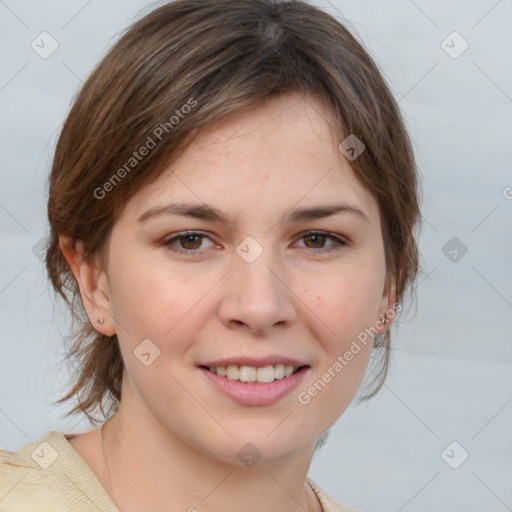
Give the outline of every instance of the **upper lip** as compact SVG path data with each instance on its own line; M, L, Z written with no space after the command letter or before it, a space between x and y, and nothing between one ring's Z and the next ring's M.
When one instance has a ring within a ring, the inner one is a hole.
M273 365L283 364L284 366L290 365L295 367L310 366L306 363L293 358L278 356L269 356L262 358L243 356L238 357L232 357L206 362L199 365L199 366L218 367L227 367L233 365L238 366L263 367Z

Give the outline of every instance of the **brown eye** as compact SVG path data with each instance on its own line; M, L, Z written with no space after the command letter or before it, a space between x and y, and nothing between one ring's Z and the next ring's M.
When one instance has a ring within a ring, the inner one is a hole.
M203 233L195 232L191 232L187 233L185 232L172 237L162 242L162 245L168 247L170 251L183 254L190 254L192 255L201 253L206 248L202 246L205 239L211 241L209 237ZM213 242L210 246L213 247Z
M180 236L178 239L180 243L181 247L181 248L193 250L193 249L197 249L201 246L202 238L204 238L200 235L192 234L188 234L190 235Z
M305 240L309 239L312 243L312 247L308 246L310 248L322 248L322 247L325 242L327 237L325 235L321 234L311 234L304 237Z
M309 241L305 243L305 248L310 251L318 253L324 253L342 248L342 247L347 245L347 242L341 238L333 234L321 232L309 232L302 234L300 240ZM329 239L335 242L328 245L325 245Z

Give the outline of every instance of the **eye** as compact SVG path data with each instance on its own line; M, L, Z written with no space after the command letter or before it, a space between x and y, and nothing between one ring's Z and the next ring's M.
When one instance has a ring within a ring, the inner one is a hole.
M333 234L319 231L310 231L302 234L300 239L309 240L312 246L306 246L306 250L307 249L312 252L327 252L341 249L342 247L347 245L347 242L338 236ZM325 242L329 239L333 240L335 242L325 248L324 246Z
M162 244L168 247L171 251L182 254L189 253L187 254L201 252L202 248L201 247L203 239L211 240L205 233L193 231L180 233L162 242ZM182 247L177 247L178 244Z
M187 231L175 235L161 242L171 251L180 254L189 254L199 253L203 250L202 243L205 239L211 242L210 248L214 246L213 242L205 233L196 231ZM307 245L304 246L307 251L315 253L324 253L340 249L348 244L347 242L335 234L318 231L310 231L302 234L299 240L308 240ZM325 247L326 240L332 240L333 243Z

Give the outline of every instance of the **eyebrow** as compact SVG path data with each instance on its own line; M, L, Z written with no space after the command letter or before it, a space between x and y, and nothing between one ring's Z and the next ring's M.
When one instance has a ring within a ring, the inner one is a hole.
M231 219L223 212L215 208L205 204L172 203L164 206L158 206L150 209L144 213L138 218L138 222L142 222L150 218L164 214L171 215L177 215L214 222L221 222L231 229L233 226ZM353 205L347 204L329 204L323 205L293 209L285 215L283 220L292 222L296 221L320 219L332 216L339 213L348 213L356 216L367 223L370 223L368 218L361 209Z

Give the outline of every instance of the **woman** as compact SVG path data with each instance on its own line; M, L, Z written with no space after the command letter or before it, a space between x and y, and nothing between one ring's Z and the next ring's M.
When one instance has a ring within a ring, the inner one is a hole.
M131 26L96 68L78 94L60 134L50 175L48 209L51 237L45 263L54 289L67 301L78 324L70 354L78 363L73 388L61 399L78 398L72 412L84 412L97 427L83 434L52 433L13 452L0 451L0 506L8 510L158 510L211 511L217 510L346 511L307 476L313 453L354 397L374 349L379 368L370 397L378 391L386 374L392 321L415 277L418 263L414 232L419 216L416 170L411 146L395 101L370 56L336 19L303 1L179 0L158 8Z

